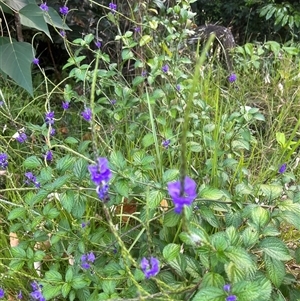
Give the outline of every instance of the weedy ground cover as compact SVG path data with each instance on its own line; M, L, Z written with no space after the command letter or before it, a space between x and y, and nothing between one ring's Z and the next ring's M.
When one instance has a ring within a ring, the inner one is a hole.
M2 128L0 162L1 174L0 297L9 300L25 299L40 300L120 300L267 301L300 300L298 272L300 215L299 168L299 64L295 47L269 42L262 45L246 44L233 50L235 74L228 74L215 57L207 57L213 37L206 43L199 44L197 53L179 52L187 35L187 22L193 17L188 5L180 3L167 12L169 19L146 16L136 30L117 35L116 40L123 42L119 60L115 61L102 50L101 42L92 33L70 42L67 34L62 36L70 57L63 68L67 75L60 83L54 83L41 68L37 57L32 58L38 72L35 81L35 97L31 98L8 80L2 82L0 115ZM118 8L111 2L107 18L118 27ZM59 13L68 15L68 9L64 5ZM165 36L158 36L156 32L164 32Z

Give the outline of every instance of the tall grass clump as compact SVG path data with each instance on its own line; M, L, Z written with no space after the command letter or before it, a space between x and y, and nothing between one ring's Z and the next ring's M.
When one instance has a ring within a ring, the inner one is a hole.
M146 13L140 20L135 15L140 4L132 7L131 23L133 29L123 32L120 26L123 16L114 2L109 4L105 18L118 32L114 42L121 52L115 57L110 56L96 34L88 34L71 41L64 34L63 39L69 58L63 67L66 76L58 84L49 78L37 60L33 62L38 73L35 98L31 99L24 93L22 99L17 97L21 92L8 81L2 81L0 116L3 127L0 146L1 204L0 243L1 250L0 273L0 298L7 300L122 300L275 301L300 299L299 282L295 268L299 264L300 194L298 182L298 135L299 129L298 74L288 74L298 62L289 49L273 44L258 46L248 44L237 48L233 54L235 73L230 75L215 58L206 60L215 36L205 42L199 41L196 53L189 52L184 42L192 30L190 26L193 16L188 2L178 1L176 6L170 8L160 15L153 13L153 8L141 7ZM59 12L69 14L67 2Z

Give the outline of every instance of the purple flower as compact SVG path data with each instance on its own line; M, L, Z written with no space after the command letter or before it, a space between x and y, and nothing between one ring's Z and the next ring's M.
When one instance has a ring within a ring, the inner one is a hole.
M66 36L66 32L63 30L62 30L59 32L61 37L65 38Z
M23 299L22 291L19 291L19 294L17 296L18 299Z
M90 264L86 262L82 262L81 265L82 268L85 269L89 269L90 268Z
M109 185L106 183L104 183L102 184L98 186L97 185L96 191L98 195L99 199L105 202L107 202L109 199L108 195Z
M162 141L162 146L167 149L169 147L170 141L171 140L167 139Z
M162 69L163 72L166 73L169 71L169 66L167 64L163 66Z
M238 298L234 295L231 295L227 297L226 300L227 301L236 301L237 299Z
M179 91L181 90L181 87L178 83L176 86L176 90Z
M48 161L52 161L53 159L53 154L51 150L48 150L45 155L46 160Z
M232 83L236 81L237 77L235 73L234 73L230 74L230 76L228 78L229 82Z
M1 287L0 289L0 298L4 298L5 293L3 289Z
M141 74L142 77L147 77L147 71L143 70Z
M67 102L62 102L62 107L64 110L68 110L69 109L69 105L70 103L66 101Z
M69 10L70 9L66 6L62 6L64 7L60 7L59 10L62 15L67 15Z
M195 198L197 197L196 186L196 184L194 180L186 176L184 180L183 187L183 191L181 191L182 189L182 185L181 181L173 182L168 183L168 191L175 205L175 210L174 208L175 213L179 214L181 213L184 206L185 205L190 206Z
M111 99L113 100L110 100L110 103L113 105L115 105L117 101L115 99Z
M0 166L2 169L6 169L8 165L8 155L4 153L0 153Z
M93 263L95 260L95 256L93 252L89 252L91 253L87 254L87 261Z
M0 107L3 106L4 102L5 101L0 101Z
M141 31L141 27L138 26L137 25L134 29L135 32L140 33Z
M42 293L42 285L37 285L39 284L35 281L31 283L32 288L33 290L30 294L30 295L32 298L32 299L41 301L45 301L45 299Z
M46 3L42 3L40 6L40 10L41 9L44 11L48 11L49 9L49 8Z
M24 133L19 133L18 137L16 137L16 140L20 143L24 143L27 139L27 135Z
M24 174L26 175L24 176L28 179L25 180L25 184L30 185L32 183L37 187L35 188L40 188L40 183L37 181L36 176L34 176L32 172L28 172Z
M154 257L150 257L150 263L149 260L144 257L141 261L141 262L140 266L142 270L145 275L146 278L148 279L157 275L158 274L160 269L159 264L160 264L158 259Z
M96 47L99 49L101 48L102 44L100 41L96 41L98 42L95 42Z
M287 164L285 163L281 165L279 169L279 173L281 174L285 172L287 168Z
M117 9L117 5L113 3L109 3L109 7L112 13L114 14L115 13Z
M38 58L34 58L32 61L33 64L35 65L39 65L39 59Z
M45 123L49 125L49 124L53 125L54 123L54 111L50 112L47 112L45 115Z
M92 114L91 109L89 108L85 108L85 109L81 114L81 115L85 120L89 122L90 120L91 122Z
M230 284L226 284L223 286L223 290L226 292L228 292L232 289L231 288Z
M50 133L51 136L54 136L56 134L56 130L53 128L51 128Z
M91 179L95 184L96 186L101 185L104 183L108 183L112 176L112 174L108 166L108 162L107 158L101 157L100 156L97 160L97 164L95 165L90 165L89 164L88 169L91 175Z

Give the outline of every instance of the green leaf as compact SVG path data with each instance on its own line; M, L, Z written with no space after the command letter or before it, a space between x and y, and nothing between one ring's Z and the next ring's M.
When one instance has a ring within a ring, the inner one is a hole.
M81 181L86 177L88 169L87 167L88 165L87 161L82 158L79 158L75 163L73 168L73 172L76 178L80 181Z
M179 253L179 254L175 259L168 262L168 263L174 270L177 274L183 277L185 277L187 265L187 263L184 256L183 255Z
M265 254L264 257L264 261L267 274L267 276L277 288L279 288L286 274L286 271L284 263L281 261L273 258Z
M163 225L166 227L173 227L177 225L181 219L182 218L180 214L176 214L173 210L165 214L163 221Z
M129 184L129 180L125 179L117 179L119 180L115 182L114 185L115 188L117 193L124 197L128 198L129 196L129 190L130 192Z
M242 269L247 273L254 272L256 269L256 265L255 263L250 256L248 252L244 249L240 247L235 246L233 246L227 248L224 252L225 255L238 266Z
M275 259L285 261L292 259L292 258L289 253L289 251L285 244L278 238L274 237L266 237L260 242L259 246L262 250L266 254Z
M71 167L75 160L75 158L70 156L71 155L66 155L57 161L56 168L57 170L62 172L63 173L64 173Z
M29 205L31 205L31 206L35 205L44 200L48 197L49 193L50 192L44 189L40 189L36 195L31 199Z
M18 11L24 7L25 6L29 4L30 4L31 1L29 0L7 0L5 1L4 1L7 6L17 11ZM2 0L1 2L3 2Z
M51 181L52 177L52 175L53 171L51 167L47 166L47 167L41 169L40 175L40 179L42 183L46 183L50 181Z
M245 248L249 248L251 247L257 243L259 239L259 233L256 228L251 227L247 227L243 232L242 237L244 245Z
M71 282L72 279L74 275L73 268L74 267L68 267L68 268L65 275L65 281L67 282Z
M259 206L252 208L251 214L252 220L255 225L260 229L264 228L269 222L270 220L270 215L269 211Z
M53 284L45 283L44 282L42 283L43 287L42 292L43 290L43 295L47 301L54 298L60 295L62 287L62 285L61 284L57 284L51 285Z
M45 273L45 278L47 281L54 282L59 282L63 280L62 276L59 272L54 270L50 270Z
M74 192L71 190L67 190L67 191L61 194L60 198L60 202L62 206L67 212L71 213L72 210L74 205Z
M231 283L234 283L242 280L245 279L245 271L236 264L233 262L228 263L230 264L225 264L224 268L225 268L226 273L227 277Z
M77 289L75 290L81 289L89 285L89 280L84 277L83 275L78 275L80 276L74 276L71 283L72 288Z
M67 144L72 144L70 145L74 144L78 144L79 142L79 140L73 137L68 137L63 141Z
M147 201L149 208L157 208L164 197L163 193L159 190L153 190L155 189L151 190L147 196Z
M176 180L179 173L179 170L177 169L169 169L165 171L163 175L163 179L162 177L164 183L166 183Z
M180 245L179 245L172 243L164 247L163 252L163 257L168 261L170 261L174 259L179 255L180 251Z
M134 58L134 56L133 52L129 49L124 49L121 54L123 62L124 61L126 61L130 59Z
M298 212L298 214L294 212L288 211L284 211L280 213L279 216L285 220L287 224L291 224L292 225L298 230L300 230L300 216Z
M154 138L152 133L149 133L145 135L142 140L142 144L144 148L146 148L154 144Z
M66 298L68 295L72 287L71 288L71 284L67 283L63 284L61 291L63 298Z
M78 192L75 196L74 201L74 205L72 211L72 215L73 213L74 218L82 218L83 215L85 211L86 207L86 197L83 195L79 193Z
M51 7L49 7L48 12L44 12L44 18L46 22L54 27L65 30L71 30L68 26L63 20L58 13L58 12Z
M213 211L209 207L205 206L201 206L200 211L201 213L201 217L205 220L211 225L214 227L219 228L220 226L219 220L218 219L215 215Z
M149 43L152 39L153 38L149 35L145 35L141 37L139 44L139 46L143 46Z
M20 246L16 246L11 248L11 252L14 258L17 259L21 259L26 258L26 254L25 250L21 247Z
M206 288L201 288L191 301L224 301L226 298L225 292L221 289L217 287L204 287Z
M124 169L126 166L126 161L124 157L120 151L114 152L116 151L113 151L110 156L110 158L109 160L112 165L114 165L116 170Z
M115 291L115 290L117 283L116 281L108 280L103 280L102 283L102 290L106 293L110 295L114 293Z
M203 189L199 192L199 196L202 198L210 200L217 200L221 199L224 195L224 194L221 190L214 188L208 187L204 187L204 189Z
M17 207L19 208L15 208L10 211L7 218L9 220L13 220L19 218L25 218L27 210L25 207Z
M223 287L225 283L225 281L223 277L219 274L213 272L209 272L204 275L204 276L201 283L201 287Z
M45 21L44 17L44 13L38 5L34 4L28 4L19 11L20 18L21 24L30 28L33 28L43 32L48 36L50 40L52 40L51 36L49 32L47 24Z
M24 42L11 42L6 38L0 37L0 56L5 59L0 59L0 69L9 76L20 86L30 93L31 96L33 96L33 92L31 72L31 66L33 58L32 45L28 43Z
M41 160L35 156L31 156L27 158L26 158L24 162L23 161L23 166L28 169L32 169L40 167L42 164Z
M276 199L276 198L280 197L282 193L282 189L283 189L281 185L274 185L260 184L259 187L263 194L270 200Z

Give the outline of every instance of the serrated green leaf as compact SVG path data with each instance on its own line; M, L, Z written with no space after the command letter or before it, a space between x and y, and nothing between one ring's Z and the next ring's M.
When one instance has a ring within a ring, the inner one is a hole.
M163 193L159 190L151 190L147 196L147 201L149 208L157 208L164 197Z
M34 254L33 258L35 262L37 262L42 261L45 256L46 256L45 252L41 251L42 250L38 250L34 252Z
M25 207L19 207L12 209L9 213L7 219L9 220L13 220L17 218L23 218L27 215L26 214L27 211Z
M75 160L75 158L68 155L66 155L57 161L56 168L57 170L63 172L61 173L65 173L69 168L71 168Z
M49 193L50 192L44 189L40 189L37 193L30 201L30 203L27 203L32 206L35 205L44 200L48 197Z
M178 255L180 251L180 245L179 245L172 243L164 247L163 252L163 257L168 261L174 260Z
M224 291L221 289L217 287L204 287L199 290L192 300L193 301L223 301L226 299L226 295Z
M71 288L71 284L67 283L63 284L61 291L63 298L66 298L68 295L72 287Z
M40 179L41 183L46 183L50 181L51 181L52 177L52 173L53 171L51 167L47 166L47 167L42 168L40 174Z
M300 215L294 212L288 211L284 211L282 212L278 215L286 221L286 223L293 225L297 230L300 230Z
M264 257L264 261L267 274L267 276L277 288L281 285L284 278L286 274L286 271L285 266L283 262L279 260L277 260L265 254Z
M54 282L59 282L63 280L62 276L59 272L54 270L50 270L45 273L45 278L47 281Z
M108 280L103 280L102 283L102 290L106 293L110 295L114 293L115 291L115 290L117 283L116 281Z
M275 237L266 237L260 242L259 246L262 250L266 254L275 259L285 261L292 259L292 257L290 256L288 248L286 246L279 238Z
M142 140L142 144L144 148L146 148L154 144L154 138L152 133L149 133L145 135Z
M205 274L201 282L201 287L222 287L225 285L225 281L223 277L220 274L212 272L209 272Z
M114 152L116 151L113 151L110 156L109 162L116 167L114 168L118 170L120 169L124 169L126 165L126 161L124 157L120 151Z
M17 271L21 270L25 263L25 260L15 259L11 259L9 265L10 269L14 270L12 271Z
M125 179L117 179L119 180L115 182L114 185L116 192L122 196L128 198L129 196L129 190L130 192L129 184L129 180Z
M144 82L145 81L145 77L141 76L137 76L133 79L132 84L132 86L135 87Z
M74 197L75 199L74 192L71 190L67 190L67 191L61 194L60 198L60 202L62 206L67 212L71 213L72 210L74 206Z
M300 203L296 202L295 203L291 200L286 200L284 201L280 201L282 202L278 203L278 208L283 211L288 210L286 211L290 211L296 213L300 215Z
M256 228L251 227L247 227L243 232L242 237L244 245L245 248L249 248L251 247L257 243L259 239L259 233Z
M153 38L149 35L145 35L141 37L139 44L139 46L143 46L149 43L152 39Z
M83 276L84 275L80 275L78 276L74 276L71 283L72 288L77 289L75 290L81 289L87 286L88 286L89 282L90 281Z
M56 284L56 283L52 285L52 284L42 282L43 287L42 292L45 299L48 300L52 299L60 295L62 287L62 285L60 284Z
M177 274L183 277L185 277L187 265L187 263L184 256L181 254L180 254L173 260L168 262L168 263L174 270Z
M24 162L23 161L23 165L25 168L32 169L40 167L42 164L41 160L35 156L31 156L27 158L26 158Z
M181 215L177 214L172 210L165 214L163 221L163 225L166 227L173 227L177 225L180 221L182 219Z
M21 247L20 246L16 246L11 248L11 252L14 258L17 259L22 259L27 257L26 254L25 250Z
M229 280L229 282L234 283L243 280L245 277L245 271L238 266L238 265L233 262L231 262L229 263L224 265L225 270L227 277Z
M63 141L67 144L72 144L70 145L74 144L78 144L79 142L79 140L73 137L68 137Z
M175 169L168 169L170 170L166 170L163 175L163 182L166 183L171 182L177 179L179 172L179 170Z
M244 249L240 247L235 246L233 246L227 248L224 252L225 255L238 266L242 269L247 273L254 272L256 269L256 265L255 263L250 256L248 252Z
M18 85L22 87L33 96L32 78L31 75L31 66L33 58L32 45L28 43L24 42L10 42L9 38L0 37L0 56L5 59L0 59L0 69L14 80Z
M278 198L282 193L282 189L283 189L281 185L273 185L261 184L259 187L263 194L270 200L272 200Z
M202 198L210 200L217 200L221 199L224 195L224 194L221 190L214 188L208 187L206 187L200 191L199 196Z
M214 227L219 228L220 226L219 220L218 220L214 214L213 210L206 206L202 206L200 209L201 215L202 218L208 222L208 223Z
M75 195L74 201L74 205L72 209L72 213L75 219L76 218L82 218L83 215L85 211L86 207L86 197L83 195L79 193Z
M260 229L264 228L268 223L270 220L270 215L269 211L259 206L256 207L255 206L251 212L251 215L253 223Z
M65 281L67 282L71 282L72 279L74 274L73 269L73 267L68 267L68 268L65 275Z
M79 158L75 163L73 168L73 172L76 178L80 181L84 179L86 177L88 169L87 167L88 165L87 161L82 158Z

